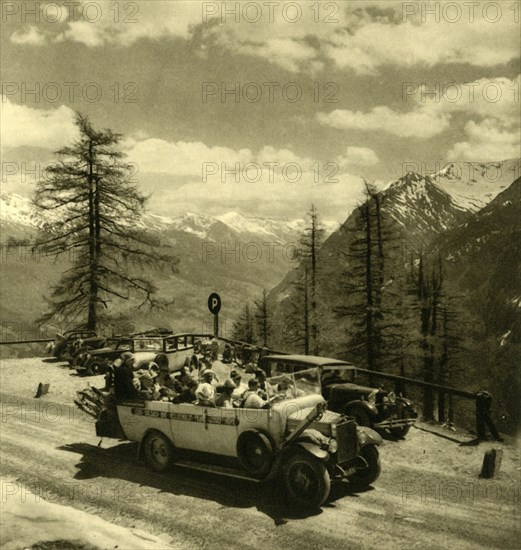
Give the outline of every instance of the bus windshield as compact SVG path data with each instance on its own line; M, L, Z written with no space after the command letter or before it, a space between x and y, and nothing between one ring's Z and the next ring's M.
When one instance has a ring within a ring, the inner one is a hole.
M274 376L267 379L267 385L269 397L277 397L282 400L289 399L311 395L321 394L320 372L318 368L312 368L293 373L287 373Z

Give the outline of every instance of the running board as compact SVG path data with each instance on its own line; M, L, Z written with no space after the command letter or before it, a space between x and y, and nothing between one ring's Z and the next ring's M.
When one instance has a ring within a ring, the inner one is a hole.
M181 459L179 459L174 462L174 467L179 467L206 472L209 473L231 477L238 479L260 483L263 481L250 476L246 473L242 473L235 469L214 465L204 464Z

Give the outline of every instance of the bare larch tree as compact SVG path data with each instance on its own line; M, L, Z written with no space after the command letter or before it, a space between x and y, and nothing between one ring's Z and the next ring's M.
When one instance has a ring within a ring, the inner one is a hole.
M123 136L107 129L96 131L87 117L77 112L76 121L80 137L70 146L65 147L56 152L61 159L48 168L46 178L38 183L33 202L40 210L57 213L36 242L35 247L49 255L72 258L71 266L63 274L58 284L54 286L49 301L49 311L41 318L41 322L56 318L69 322L83 320L82 326L95 331L99 321L100 309L108 308L112 301L138 299L137 307L160 307L168 304L157 296L156 286L144 273L149 268L177 270L178 259L166 252L156 239L139 227L147 197L141 194L131 177L133 166L124 161L125 154L118 149Z

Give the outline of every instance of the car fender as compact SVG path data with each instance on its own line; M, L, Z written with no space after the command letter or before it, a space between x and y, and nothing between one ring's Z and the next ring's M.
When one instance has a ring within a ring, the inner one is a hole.
M329 457L329 453L327 451L312 443L304 441L297 441L295 444L303 449L310 454L323 461L327 461Z
M370 428L362 426L357 426L357 434L360 447L363 447L367 445L380 445L383 443L383 439L377 432Z
M354 400L356 401L351 401L346 404L344 408L346 410L353 407L360 407L367 411L369 415L374 416L374 417L378 415L378 408L373 404L363 400Z

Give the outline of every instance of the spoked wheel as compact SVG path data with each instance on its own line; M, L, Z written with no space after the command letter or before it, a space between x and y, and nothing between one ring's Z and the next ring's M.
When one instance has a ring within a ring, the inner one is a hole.
M166 436L159 432L151 432L146 438L144 444L144 452L147 465L154 470L158 472L165 472L171 467L175 460L175 453L173 445Z
M323 462L316 458L304 452L299 452L288 459L283 469L284 482L289 499L291 504L299 508L316 508L322 505L326 500L329 495L331 483L329 474Z
M250 431L245 431L239 437L237 443L237 454L241 463L250 474L259 479L265 478L271 470L273 462L273 447L268 437L264 434L260 432Z
M378 449L375 445L367 445L360 450L360 456L367 462L367 467L360 470L348 478L356 487L366 487L372 484L379 476L381 472L381 466Z

